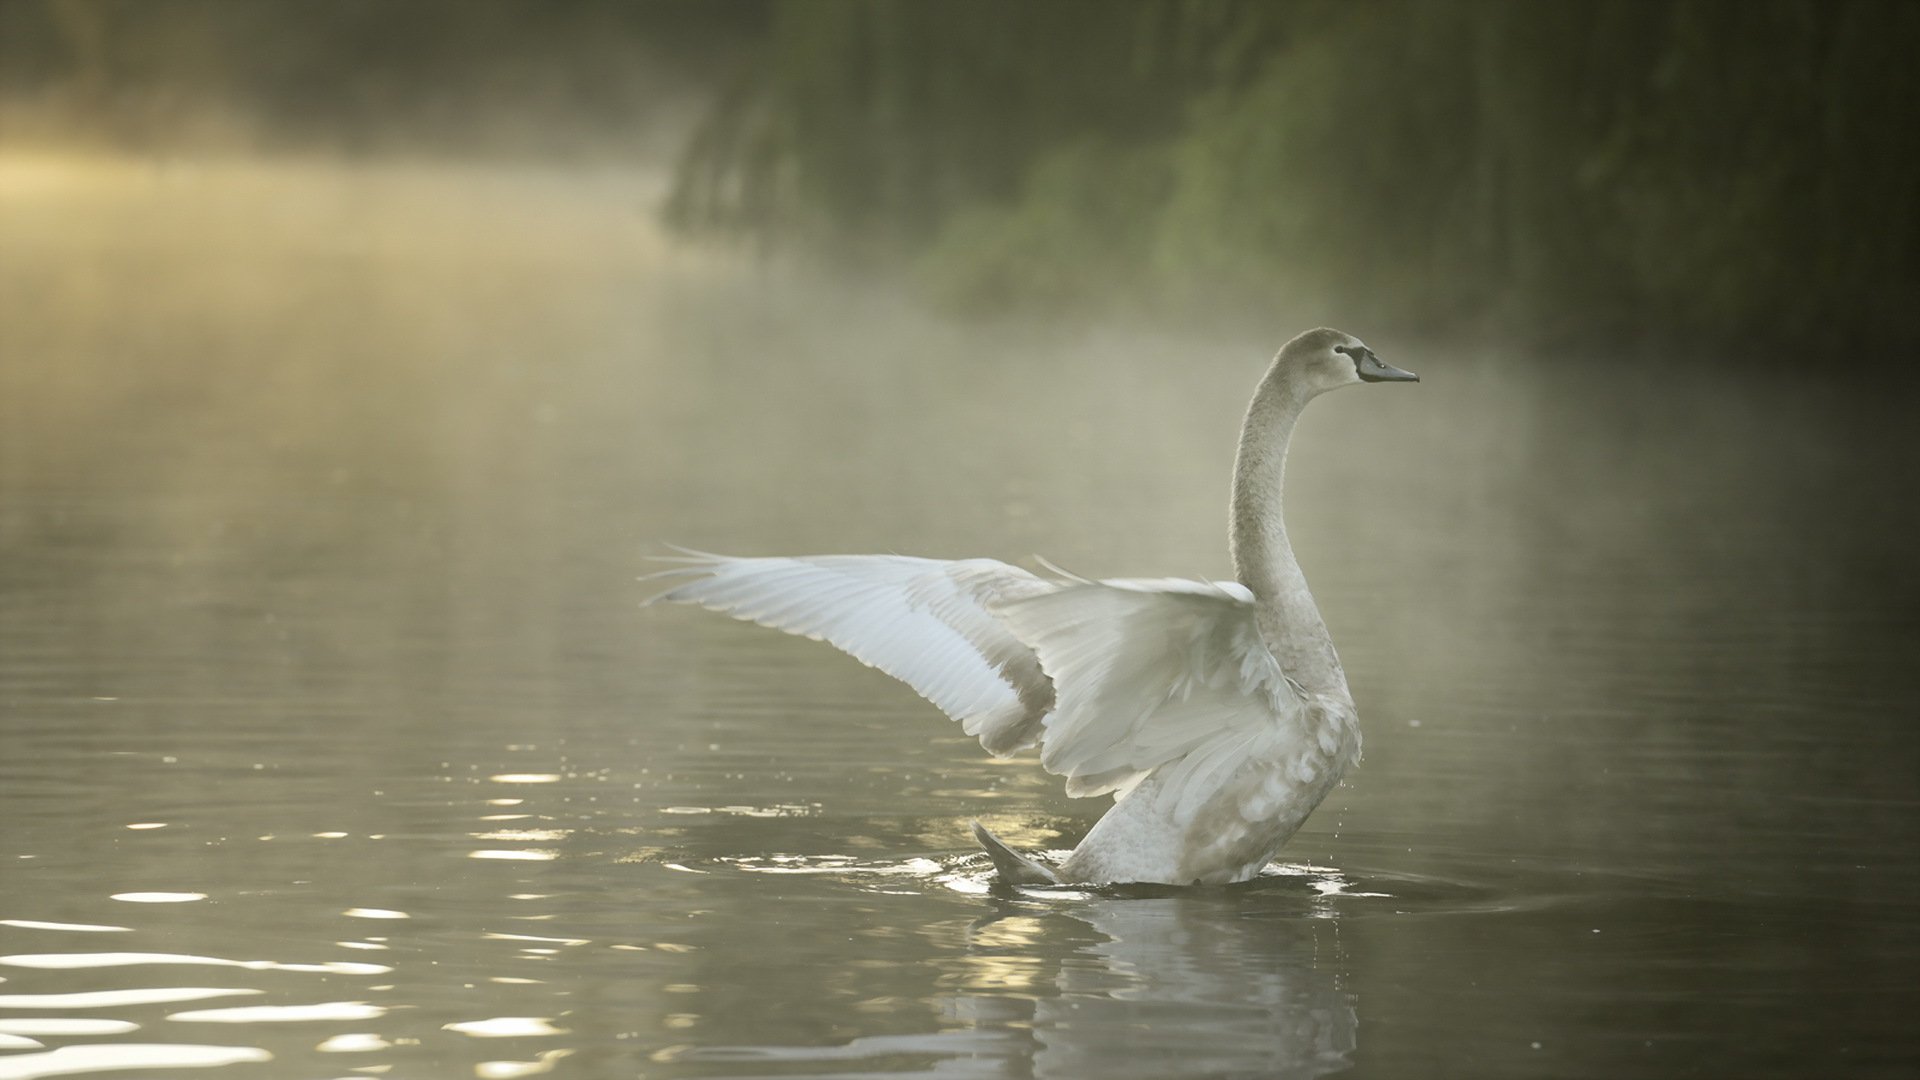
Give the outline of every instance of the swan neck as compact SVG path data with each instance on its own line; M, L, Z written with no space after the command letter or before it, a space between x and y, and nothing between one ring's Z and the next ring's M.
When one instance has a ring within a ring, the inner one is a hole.
M1283 489L1286 458L1292 434L1307 396L1288 383L1285 370L1276 366L1261 383L1248 410L1237 456L1231 504L1231 544L1236 576L1255 596L1257 621L1265 643L1288 675L1311 691L1346 694L1345 679L1327 631L1289 541L1283 515Z

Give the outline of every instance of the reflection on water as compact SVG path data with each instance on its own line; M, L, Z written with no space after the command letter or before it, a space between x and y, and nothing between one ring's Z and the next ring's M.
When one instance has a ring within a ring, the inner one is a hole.
M1086 909L1084 922L1107 940L1083 949L1081 962L1064 965L1057 982L1061 996L1036 1003L1034 1029L1039 1045L1033 1054L1036 1074L1048 1076L1162 1076L1188 1071L1205 1075L1244 1073L1275 1076L1317 1076L1349 1066L1358 1022L1353 997L1343 990L1344 961L1336 933L1313 921L1221 917L1183 898L1109 900Z
M272 1055L258 1048L177 1043L153 1044L120 1043L116 1044L73 1044L46 1051L0 1058L0 1078L7 1080L36 1080L41 1077L133 1070L210 1068L241 1063L270 1061Z
M1104 901L1073 915L1055 912L1044 919L1013 913L986 918L969 933L970 952L955 974L976 992L959 992L935 1000L942 1022L960 1026L914 1036L858 1036L840 1045L697 1047L670 1056L674 1061L756 1063L766 1072L783 1063L834 1061L856 1074L879 1074L903 1057L942 1062L941 1075L1005 1075L1015 1072L1043 1077L1212 1075L1317 1076L1349 1067L1358 1025L1351 997L1338 986L1338 954L1322 955L1314 923L1242 923L1193 915L1193 906L1180 898ZM1105 939L1064 954L1056 952L1060 940Z
M993 763L904 689L808 643L637 604L644 555L665 538L736 552L863 550L1049 557L1087 574L1223 573L1227 470L1243 398L1277 340L1324 316L1276 310L1269 326L1202 337L939 323L880 295L671 248L650 226L651 176L372 165L0 161L0 936L0 1078L172 1069L223 1075L667 1076L930 1075L1623 1076L1895 1073L1912 1058L1920 763L1908 718L1920 697L1906 505L1885 484L1912 469L1897 408L1823 386L1754 383L1697 364L1642 374L1407 340L1392 348L1426 377L1417 394L1332 397L1303 426L1291 471L1292 528L1361 700L1369 757L1262 880L1222 890L995 890L965 830L974 816L1025 849L1069 847L1095 815L1030 765Z
M0 965L46 969L65 968L115 967L145 964L177 964L239 967L262 970L316 971L349 974L377 974L389 972L391 968L379 965L335 961L317 964L290 964L264 960L242 961L210 957L160 953L76 953L20 954L0 956Z
M830 875L852 887L910 897L937 886L987 901L980 915L961 928L931 1004L942 1027L926 1034L857 1036L832 1045L688 1045L664 1055L671 1062L752 1066L754 1075L809 1063L837 1062L838 1075L882 1075L910 1059L941 1075L1031 1075L1048 1077L1209 1075L1318 1076L1350 1067L1359 1023L1339 936L1338 897L1389 898L1387 893L1348 893L1349 882L1333 869L1278 865L1254 887L1195 893L1160 887L1010 889L994 883L986 860L970 855L945 864L926 858L882 865L839 856L722 860L730 869L750 873Z
M85 1009L129 1005L191 1001L205 998L260 993L256 988L153 987L122 990L90 991L50 994L21 994L11 993L0 995L0 1006L9 1009Z

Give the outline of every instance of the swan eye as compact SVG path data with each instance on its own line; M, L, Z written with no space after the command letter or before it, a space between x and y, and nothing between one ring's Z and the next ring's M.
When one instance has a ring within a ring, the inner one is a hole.
M1351 355L1351 351L1350 347L1343 345L1337 345L1333 347L1333 351L1345 355Z

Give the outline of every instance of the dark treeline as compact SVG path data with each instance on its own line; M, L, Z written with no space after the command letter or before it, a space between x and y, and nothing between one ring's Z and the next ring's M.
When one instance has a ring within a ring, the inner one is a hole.
M1566 339L1687 336L1718 349L1749 343L1912 344L1920 337L1919 1L1883 0L325 0L0 0L0 143L77 143L153 153L217 146L535 157L656 154L682 131L678 103L713 100L683 154L668 217L688 230L730 233L909 273L930 296L960 311L1135 308L1178 317L1265 311L1281 296L1292 310L1417 325L1492 316Z
M1428 324L1493 314L1561 338L1692 335L1702 346L1912 343L1920 314L1920 154L1916 154L1920 4L1904 0L1474 0L1167 2L972 0L962 3L824 2L776 5L764 41L689 148L671 213L680 224L825 245L859 261L908 261L932 294L964 310L1144 303L1180 312L1257 309L1278 295L1376 317Z
M519 157L657 152L662 107L701 91L743 45L763 38L768 8L757 0L0 0L0 141L98 146L145 152L278 149Z

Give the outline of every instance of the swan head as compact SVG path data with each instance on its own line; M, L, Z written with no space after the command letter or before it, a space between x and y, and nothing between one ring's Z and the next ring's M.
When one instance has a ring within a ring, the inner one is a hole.
M1317 328L1298 335L1284 345L1273 364L1272 375L1283 378L1310 397L1349 385L1383 382L1418 382L1418 375L1383 362L1359 338L1331 328Z

